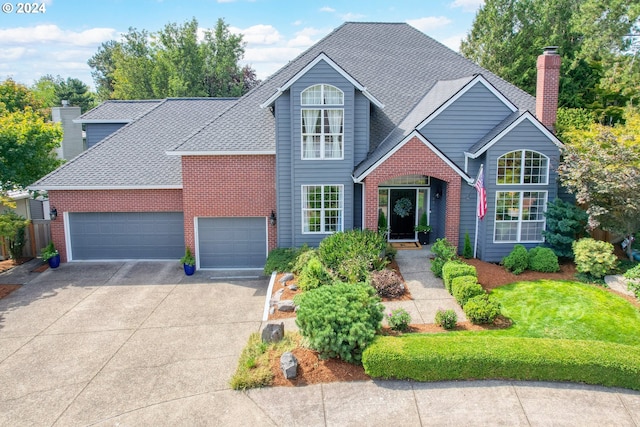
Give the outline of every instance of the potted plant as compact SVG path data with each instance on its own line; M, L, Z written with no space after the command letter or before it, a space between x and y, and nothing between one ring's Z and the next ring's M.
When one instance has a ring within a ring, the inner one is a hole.
M184 271L187 276L193 275L195 271L195 259L191 252L190 248L188 246L185 251L185 255L180 259L180 261L183 265Z
M55 268L59 267L60 263L60 256L58 251L54 246L53 242L49 242L49 243L42 251L42 259L48 262L50 268Z
M430 232L432 228L428 223L426 211L422 213L419 222L419 224L415 226L414 230L418 233L418 237L419 243L424 245L429 244L430 236Z

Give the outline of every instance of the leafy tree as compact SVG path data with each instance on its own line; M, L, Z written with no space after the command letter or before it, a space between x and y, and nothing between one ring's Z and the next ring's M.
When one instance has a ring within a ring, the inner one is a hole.
M573 143L565 147L563 160L558 170L562 184L575 196L578 203L586 205L590 228L600 227L606 230L623 235L632 235L640 229L640 113L628 109L625 123L610 127L597 124L592 126L590 130L581 132L582 139L578 138L579 132L575 133ZM627 254L631 258L631 248L629 244Z
M64 80L58 77L55 82L54 90L55 96L54 105L61 105L62 100L67 100L69 105L78 106L81 108L81 114L89 110L95 106L95 100L93 94L89 91L89 87L80 80L76 78L68 78Z
M198 40L198 23L195 18L180 25L170 23L156 33L130 28L121 41L110 41L102 44L97 52L89 61L100 99L145 99L170 97L205 96L219 97L224 96L240 96L258 83L254 70L247 66L241 68L238 64L244 54L244 44L240 35L231 34L227 25L222 18L218 20L215 29L204 31L204 39Z
M33 111L30 107L26 107L24 111L19 111L0 115L0 191L4 192L17 188L24 188L53 170L60 165L60 160L58 160L54 151L59 145L62 138L62 130L58 124L44 122L43 117Z
M460 49L463 55L530 93L535 95L536 73L536 59L544 46L557 45L563 58L561 77L559 102L561 106L573 108L588 108L597 112L600 120L614 121L619 119L620 111L616 109L624 106L627 101L637 96L636 84L624 93L616 89L616 84L623 84L626 75L619 70L627 68L613 66L619 62L624 63L628 62L629 34L638 33L639 0L613 0L606 2L599 0L487 0L476 16L471 30L463 41Z
M7 211L0 215L0 236L4 238L9 250L11 257L14 261L22 257L23 248L25 243L25 228L29 225L30 221L20 216L14 212Z
M38 111L43 105L41 101L25 86L16 82L9 78L0 84L0 115L7 113L12 113L22 111L28 107Z

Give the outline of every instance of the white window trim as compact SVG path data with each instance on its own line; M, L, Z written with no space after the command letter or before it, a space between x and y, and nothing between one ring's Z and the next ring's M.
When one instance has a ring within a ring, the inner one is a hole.
M521 240L522 224L524 222L543 222L542 230L546 229L546 216L542 221L538 220L532 221L523 221L521 217L523 210L523 199L524 201L523 192L529 192L544 193L544 201L543 212L546 212L548 203L548 190L534 190L526 189L524 190L512 190L496 191L495 194L494 210L493 215L494 222L493 239L493 243L498 244L529 243L541 243L545 241L542 235L540 236L540 240ZM508 241L504 240L496 240L496 224L504 222L513 223L516 221L502 221L496 220L497 208L497 203L499 199L498 194L508 192L520 193L519 202L519 209L518 207L519 217L517 223L517 239Z
M301 154L301 160L308 160L312 161L323 160L344 160L345 142L344 122L345 118L344 103L344 91L333 85L321 83L323 84L315 84L308 87L301 91L300 96L300 103L301 107L300 116ZM304 144L303 111L312 109L320 111L321 122L320 145L320 157L306 158L305 155ZM342 133L341 152L339 157L333 157L329 158L325 157L325 151L327 143L325 138L324 125L324 118L326 110L338 110L342 111ZM307 91L320 86L320 96L321 104L303 103L303 94ZM342 103L328 104L324 103L325 96L324 95L325 89L329 87L338 91L341 95L342 99Z
M336 232L330 231L324 231L325 227L325 219L324 196L324 188L327 186L334 186L340 188L340 211L341 211L339 228L338 232L344 231L344 212L345 208L344 203L344 185L340 184L306 184L300 186L301 204L301 233L307 235L324 235L333 234ZM322 203L323 207L320 208L320 222L322 230L318 232L310 231L305 231L305 212L307 209L305 208L304 187L316 187L318 186L322 187L321 193L323 198Z
M523 149L518 150L513 150L509 152L503 154L496 159L496 185L501 186L511 186L516 185L521 186L533 186L548 185L549 181L550 167L550 158L543 153L539 152L535 150ZM525 152L532 152L540 155L546 159L547 163L545 178L545 182L537 183L524 183L525 157ZM516 152L521 152L521 165L520 178L519 182L513 183L499 183L499 167L500 159L506 155Z
M301 140L300 138L301 160L306 161L329 161L336 160L334 161L344 160L345 144L344 120L345 116L344 112L344 108L327 108L308 106L303 106L300 111L300 132ZM323 121L325 111L330 110L341 110L343 122L342 125L343 133L342 131L341 157L325 157L325 148L328 143L325 139L324 126L325 125L321 124L321 130L320 137L321 135L320 157L307 158L304 156L305 150L304 146L303 111L306 110L319 110L321 121Z

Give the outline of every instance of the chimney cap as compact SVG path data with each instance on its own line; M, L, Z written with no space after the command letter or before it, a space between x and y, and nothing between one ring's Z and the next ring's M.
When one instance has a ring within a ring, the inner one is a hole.
M543 54L546 55L557 55L558 53L558 46L547 46L543 48Z

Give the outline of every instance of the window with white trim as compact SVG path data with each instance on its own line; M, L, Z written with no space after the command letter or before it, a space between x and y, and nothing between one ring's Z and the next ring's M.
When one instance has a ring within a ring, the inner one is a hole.
M305 89L301 94L302 142L302 159L306 160L327 159L343 159L344 120L344 108L335 108L344 105L344 93L339 89L331 85L319 84ZM312 106L316 108L306 108Z
M544 213L546 209L547 197L547 191L500 191L496 193L496 204L495 225L494 242L543 242L542 232L545 226L545 220Z
M519 150L507 153L498 158L497 177L497 184L503 184L507 185L514 184L547 184L548 180L549 158L543 154L534 151L526 150Z
M333 233L343 230L343 185L302 185L302 232L306 234L315 233Z

